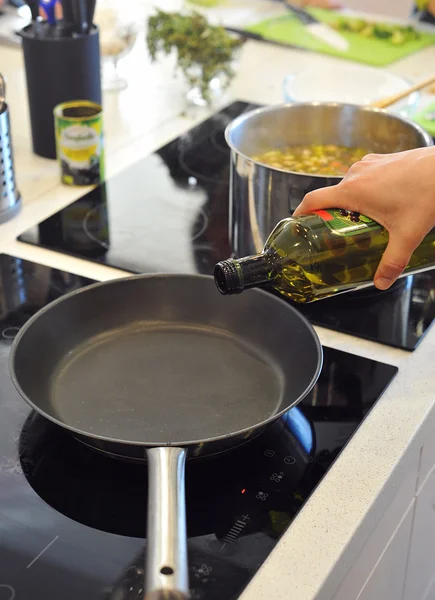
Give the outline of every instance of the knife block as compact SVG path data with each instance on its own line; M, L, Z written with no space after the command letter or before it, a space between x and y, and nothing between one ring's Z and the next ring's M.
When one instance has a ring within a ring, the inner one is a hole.
M56 149L53 108L64 101L87 100L101 104L102 97L101 88L99 34L95 25L89 34L61 37L42 35L37 36L33 25L29 25L20 32L24 57L33 150L40 157L56 159Z

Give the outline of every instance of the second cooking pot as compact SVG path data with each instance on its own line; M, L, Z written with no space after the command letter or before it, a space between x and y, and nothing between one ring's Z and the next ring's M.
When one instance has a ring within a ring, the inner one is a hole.
M255 161L251 158L272 149L298 145L329 144L366 148L375 153L389 153L433 145L432 137L414 122L379 109L348 104L312 102L308 103L276 105L247 112L235 119L226 129L226 139L231 149L230 192L230 237L235 257L259 253L272 229L282 219L290 216L309 191L339 183L342 177L306 174L286 171L268 166Z

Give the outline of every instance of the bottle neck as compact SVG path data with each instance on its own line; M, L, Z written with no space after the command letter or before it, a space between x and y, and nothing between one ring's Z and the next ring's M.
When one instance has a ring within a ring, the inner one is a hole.
M215 266L214 273L215 282L220 292L224 294L235 294L240 293L244 290L264 284L268 282L271 268L267 255L260 254L240 259L230 259L219 263Z
M237 260L237 264L242 274L243 280L243 285L244 289L248 289L254 287L267 283L269 281L270 265L265 255L263 254L259 254Z

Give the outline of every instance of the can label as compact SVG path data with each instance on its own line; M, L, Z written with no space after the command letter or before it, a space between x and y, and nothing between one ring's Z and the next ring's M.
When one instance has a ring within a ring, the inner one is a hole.
M60 166L62 184L82 186L97 184L104 180L104 155L102 110L100 105L85 101L77 101L75 102L67 102L59 105L54 109L57 155Z
M361 233L365 233L376 230L378 231L382 229L382 226L375 221L361 214L341 209L328 209L326 210L321 210L313 211L317 216L321 218L329 230L341 236L347 237Z

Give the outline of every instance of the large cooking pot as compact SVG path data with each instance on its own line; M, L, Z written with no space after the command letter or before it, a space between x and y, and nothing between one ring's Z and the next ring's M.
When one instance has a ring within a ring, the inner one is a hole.
M226 130L226 139L231 149L230 194L230 237L235 257L260 253L265 241L276 224L282 219L290 216L308 192L323 187L337 184L342 178L338 176L328 177L286 171L270 167L255 161L251 157L272 149L298 145L329 144L368 148L371 152L388 153L433 145L433 139L421 127L411 121L379 109L348 104L314 102L310 103L276 105L258 109L243 114L230 123Z

